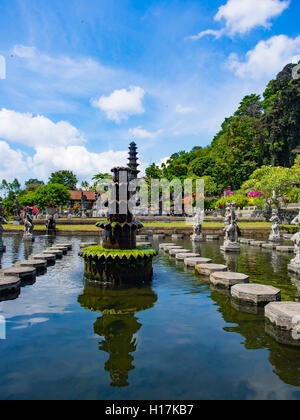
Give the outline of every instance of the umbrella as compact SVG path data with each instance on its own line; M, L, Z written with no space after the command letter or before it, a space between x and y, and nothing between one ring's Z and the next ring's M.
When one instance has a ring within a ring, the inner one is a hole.
M39 213L39 209L33 206L28 206L24 208L21 213L22 217L24 215L24 211L28 208L31 208L32 210L33 215L37 215L35 214Z

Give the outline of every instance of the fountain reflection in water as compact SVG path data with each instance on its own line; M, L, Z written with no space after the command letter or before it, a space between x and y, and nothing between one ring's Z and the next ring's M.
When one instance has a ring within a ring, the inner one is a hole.
M137 345L137 337L136 335L142 326L135 314L139 312L152 308L157 300L157 296L150 286L138 287L112 287L102 286L96 283L87 281L83 293L78 299L79 303L86 309L97 312L102 312L102 316L97 319L94 325L94 333L104 338L99 344L99 350L109 353L109 358L105 364L105 370L110 372L111 382L111 386L116 387L125 387L129 385L128 380L129 372L135 368L133 364L134 358L132 354L136 351Z

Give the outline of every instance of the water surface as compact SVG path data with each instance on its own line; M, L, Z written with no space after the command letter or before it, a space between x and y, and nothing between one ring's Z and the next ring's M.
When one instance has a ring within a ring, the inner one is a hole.
M211 290L207 281L184 269L183 264L178 264L166 254L160 254L154 261L154 277L151 286L135 288L98 287L83 280L83 260L77 255L80 242L87 241L87 237L59 237L55 240L40 236L33 245L24 244L20 235L4 236L7 252L2 256L1 267L9 267L14 262L28 257L32 252L36 253L55 242L72 242L74 248L44 275L39 277L34 285L24 287L17 299L0 303L0 315L5 317L7 325L7 340L0 340L0 399L224 399L300 399L300 349L281 345L266 334L263 316L242 313L233 308L228 296ZM299 300L300 281L290 277L286 268L291 256L244 246L240 255L225 256L219 251L220 243L208 242L200 245L202 256L212 258L215 263L227 263L232 270L249 274L253 282L275 285L281 289L284 300ZM191 244L187 241L184 245L192 250Z

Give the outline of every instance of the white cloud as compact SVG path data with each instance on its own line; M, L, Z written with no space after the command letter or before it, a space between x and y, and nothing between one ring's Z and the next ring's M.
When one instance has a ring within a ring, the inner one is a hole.
M96 173L101 172L110 172L111 168L117 165L127 165L128 151L114 151L112 150L100 153L90 152L84 146L69 146L67 147L40 147L36 148L36 152L30 162L30 166L35 175L47 179L52 171L56 171L62 169L71 170L80 177L89 178Z
M225 21L225 27L219 30L214 30L210 29L203 31L196 35L189 37L189 39L196 40L208 35L212 35L218 38L224 34L228 34L229 36L233 36L237 34L242 35L250 31L254 28L258 27L271 28L271 19L272 19L282 14L284 10L288 8L291 0L228 0L226 4L220 7L214 19L217 22Z
M275 36L266 41L262 41L257 44L253 50L248 51L245 61L240 61L236 54L231 54L227 63L228 67L236 73L240 78L250 78L258 80L264 77L273 77L278 72L287 64L293 62L300 51L300 36L293 39L285 35L278 35L280 36Z
M41 145L62 145L77 144L83 142L84 140L78 129L66 121L62 121L55 123L49 119L41 115L35 116L29 113L24 113L24 114L9 110L3 108L0 112L0 138L3 138L8 141L20 143L33 147Z
M13 150L9 145L9 144L3 141L0 141L0 154L1 158L0 173L0 179L7 179L8 181L13 179L16 177L21 176L27 169L27 164L22 152L18 150Z
M195 110L194 108L190 107L185 107L180 104L179 103L176 107L176 112L180 114L185 115L193 113Z
M142 114L145 112L142 101L143 101L145 95L145 91L140 87L136 86L132 86L127 89L115 90L111 95L107 96L101 96L98 100L92 99L92 105L100 109L105 112L108 119L118 122L118 123L129 118L129 116Z
M155 132L151 132L144 129L140 126L137 126L139 127L129 129L129 134L133 137L137 139L153 139L157 137L157 135L161 134L163 130L159 130Z

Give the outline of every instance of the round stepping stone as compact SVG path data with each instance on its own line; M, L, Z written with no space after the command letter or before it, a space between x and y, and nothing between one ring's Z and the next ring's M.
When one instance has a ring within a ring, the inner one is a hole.
M180 253L183 254L187 254L192 252L190 250L186 250L182 248L183 249L178 248L180 249L177 248L173 249L173 248L169 250L169 254L172 256L176 256L175 255Z
M289 331L293 330L296 328L298 329L299 339L300 339L300 302L273 302L268 304L265 308L265 316L268 321L273 324L277 327Z
M241 244L245 244L249 245L251 241L251 239L244 238L240 238L239 241Z
M228 267L224 265L218 264L200 264L195 266L195 269L200 275L209 276L214 272L224 272L228 271Z
M58 258L62 258L63 254L63 251L62 250L58 250L52 249L48 248L50 249L47 249L41 253L44 254L44 253L46 254L50 253L55 255L57 259Z
M21 284L21 280L17 277L11 277L8 276L0 278L0 293L4 293L9 291L13 289L19 289Z
M231 288L231 294L232 298L237 300L240 302L245 302L245 304L250 304L258 306L264 306L269 303L279 301L281 300L281 291L273 286L254 284L237 284Z
M61 245L57 244L59 245L54 245L50 248L57 249L61 249L67 251L69 250L67 246L65 245Z
M86 248L91 246L95 246L100 245L96 242L89 242L87 243L82 243L80 244L80 248Z
M67 248L55 247L50 247L52 248L47 248L47 251L60 251L64 254L62 255L66 255L68 251L67 252Z
M12 267L5 269L1 270L1 274L3 274L5 278L6 277L17 277L19 280L24 281L34 279L36 276L36 270L35 268L25 267Z
M261 246L267 242L261 241L251 241L250 244L251 246L256 247L263 247Z
M29 256L29 260L38 260L42 259L47 261L47 263L55 262L56 260L56 256L54 254L46 253L47 252L39 254Z
M137 235L136 238L137 241L147 241L149 240L149 236L147 235Z
M148 246L148 247L152 246L151 242L140 242L136 244L138 245L136 246Z
M163 234L155 234L154 236L153 234L153 239L156 240L164 240L166 236Z
M207 235L206 238L206 240L219 240L219 235Z
M172 247L175 245L172 243L161 243L160 245L159 243L159 247L160 249L164 249L168 247Z
M250 280L248 276L244 274L232 272L215 272L210 274L210 281L214 286L223 288L228 289L237 284L248 283L249 283Z
M207 258L197 257L194 258L188 257L184 259L184 264L188 267L195 267L196 265L203 264L208 264L212 263L212 260Z
M56 244L59 246L63 246L68 248L68 250L72 250L72 244Z
M175 255L176 259L176 260L183 261L187 258L193 258L200 257L200 254L196 253L179 253Z
M183 240L185 236L184 234L173 234L172 236L172 240Z
M270 243L266 243L262 245L262 248L267 249L275 250L277 246L274 244Z
M19 261L15 263L15 267L33 267L37 269L43 269L47 267L47 261L45 260L34 259L36 260Z
M292 246L277 246L276 249L276 251L286 253L293 253L295 252L295 248Z

